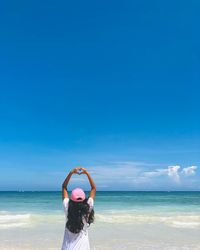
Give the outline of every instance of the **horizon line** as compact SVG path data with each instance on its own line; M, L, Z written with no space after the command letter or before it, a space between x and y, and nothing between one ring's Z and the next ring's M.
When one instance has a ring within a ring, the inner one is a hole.
M98 192L200 192L200 190L97 190L99 191L95 191ZM61 194L62 190L0 190L0 192L15 192L19 193L32 192L60 192ZM90 190L83 190L86 192L90 192ZM73 189L72 190L68 190L70 193Z

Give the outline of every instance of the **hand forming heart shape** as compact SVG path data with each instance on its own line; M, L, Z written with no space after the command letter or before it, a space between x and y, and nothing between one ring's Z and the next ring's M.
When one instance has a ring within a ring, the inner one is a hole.
M84 172L83 171L82 169L78 169L77 172L78 175L80 175Z

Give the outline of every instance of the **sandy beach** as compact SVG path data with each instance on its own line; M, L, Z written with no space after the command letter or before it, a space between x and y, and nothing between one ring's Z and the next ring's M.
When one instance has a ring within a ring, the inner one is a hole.
M153 226L149 225L145 226L138 225L140 226L135 227L128 225L118 226L120 225L100 227L99 225L91 226L90 234L91 250L99 249L97 250L124 249L131 250L135 249L139 250L160 249L170 250L175 249L187 250L191 249L195 250L200 249L200 243L199 236L200 230L197 231L176 229L169 229L168 227L160 226ZM56 227L52 225L52 228L44 227L46 226L33 229L13 229L8 231L4 230L0 236L0 249L5 250L42 250L59 250L61 246L63 231L61 227Z

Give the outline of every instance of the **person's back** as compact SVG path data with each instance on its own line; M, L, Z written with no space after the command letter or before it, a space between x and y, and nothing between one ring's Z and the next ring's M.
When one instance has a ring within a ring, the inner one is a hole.
M90 250L90 247L88 233L88 228L90 224L94 221L94 199L96 191L96 187L91 177L87 171L83 168L74 168L69 174L63 183L62 187L63 201L64 210L66 218L66 225L65 229L63 242L61 250ZM90 197L86 198L83 189L77 188L72 191L70 199L69 199L66 187L68 183L70 178L73 173L81 174L85 174L87 175L91 185Z
M93 198L90 197L89 199L85 199L85 201L88 205L89 210L89 214L88 218L85 216L81 214L80 217L81 215L82 222L81 229L78 229L77 232L72 232L76 230L74 230L76 225L73 226L69 224L70 220L68 218L71 216L71 221L73 218L73 216L69 215L68 208L70 205L69 203L73 204L73 201L72 201L67 198L64 199L63 202L64 209L66 217L66 226L65 230L63 243L62 248L62 250L80 249L81 250L89 250L90 248L89 240L88 235L88 228L91 222L92 219L93 221L93 217L94 211L93 213L94 202ZM77 223L76 219L73 220ZM72 231L69 230L71 229Z

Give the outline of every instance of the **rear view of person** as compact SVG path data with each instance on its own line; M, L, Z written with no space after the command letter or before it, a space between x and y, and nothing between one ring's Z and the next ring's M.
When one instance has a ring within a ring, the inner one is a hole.
M61 250L90 250L90 246L88 234L88 228L90 224L94 222L94 200L96 192L96 187L93 180L90 175L85 168L78 167L70 171L68 175L64 181L62 185L62 195L64 210L66 218L66 225L65 229L63 242ZM69 198L67 190L67 186L72 175L73 174L86 174L90 183L91 187L91 192L90 190L89 198L86 198L85 193L81 188L77 188L73 189L71 193L71 197Z

